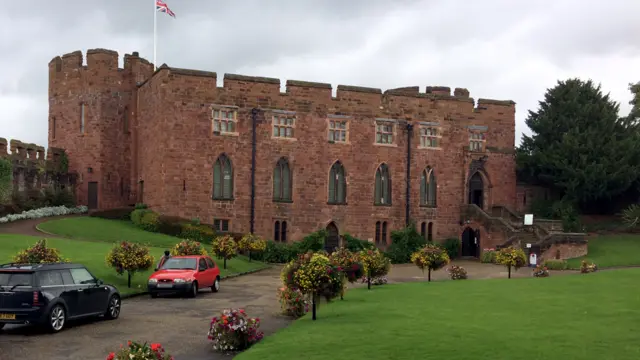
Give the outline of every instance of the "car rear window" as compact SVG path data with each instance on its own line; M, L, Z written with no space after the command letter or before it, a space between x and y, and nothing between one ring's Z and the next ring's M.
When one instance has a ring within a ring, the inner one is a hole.
M0 286L17 286L15 285L24 286L29 286L33 285L33 272L0 272Z
M196 268L197 262L195 258L168 258L163 264L161 268L164 269L186 269L195 270Z

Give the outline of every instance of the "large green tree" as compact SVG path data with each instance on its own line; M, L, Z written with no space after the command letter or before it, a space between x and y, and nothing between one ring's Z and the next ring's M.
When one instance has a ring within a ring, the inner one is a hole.
M629 117L619 118L619 105L602 92L600 86L589 80L570 79L565 81L559 81L555 87L548 89L537 110L529 112L526 122L532 132L532 136L524 135L521 146L518 150L518 166L520 174L531 180L555 190L566 201L579 205L589 204L617 196L628 190L638 178L640 171L640 144L638 140L638 124Z

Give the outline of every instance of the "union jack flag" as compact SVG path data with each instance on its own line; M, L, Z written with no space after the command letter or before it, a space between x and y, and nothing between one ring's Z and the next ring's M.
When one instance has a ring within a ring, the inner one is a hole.
M176 17L175 14L168 6L164 1L160 0L156 0L156 9L157 11L165 13L174 18Z

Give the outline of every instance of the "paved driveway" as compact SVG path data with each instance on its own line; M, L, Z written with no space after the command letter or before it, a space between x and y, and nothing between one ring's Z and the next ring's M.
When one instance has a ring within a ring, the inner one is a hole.
M212 293L208 290L203 290L196 299L190 299L177 297L152 299L146 296L124 300L120 319L113 321L85 321L77 323L57 334L47 334L30 327L6 327L4 331L0 331L0 360L18 359L33 360L103 360L109 352L117 348L128 340L159 342L179 360L229 359L212 351L207 336L210 319L224 309L230 307L243 308L252 316L260 317L262 321L262 330L269 334L287 325L290 320L279 315L279 307L276 296L276 290L280 285L279 274L280 268L276 267L253 274L222 281L220 293Z

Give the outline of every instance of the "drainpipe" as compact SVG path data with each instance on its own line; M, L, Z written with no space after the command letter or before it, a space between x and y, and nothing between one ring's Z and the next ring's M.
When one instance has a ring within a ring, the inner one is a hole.
M257 133L257 125L259 109L255 108L251 109L252 125L252 146L251 169L251 191L250 214L250 233L253 234L254 232L255 216L255 184L256 162L256 155Z
M413 128L413 124L409 123L406 125L407 135L407 153L406 176L406 199L405 218L406 226L410 225L411 193L411 164L412 146Z

